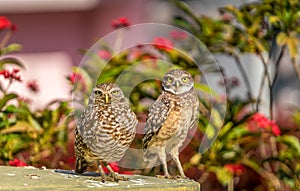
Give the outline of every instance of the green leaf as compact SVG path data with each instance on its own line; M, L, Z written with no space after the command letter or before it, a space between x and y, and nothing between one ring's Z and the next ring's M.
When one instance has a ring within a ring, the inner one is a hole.
M197 24L200 28L201 30L202 26L200 19L198 17L190 7L185 3L181 1L175 0L174 0L172 1L175 5L176 6L188 15L193 19L196 24L197 22Z
M0 59L0 69L3 69L3 66L7 64L13 64L18 66L24 69L25 68L21 61L20 62L17 58L11 57L7 57Z
M225 127L222 127L221 131L220 129L219 137L221 137L225 135L227 135L227 134L231 129L233 125L233 122L230 121L223 126Z
M279 17L274 15L270 15L272 16L269 16L269 21L272 25L273 24L281 21Z
M24 115L28 115L30 112L28 110L21 108L17 108L17 107L13 105L10 105L5 108L5 112L14 113L16 113Z
M198 89L203 92L207 93L215 97L218 96L217 92L215 91L207 85L205 84L197 83L196 82L194 86L197 90Z
M298 46L296 45L300 44L299 40L298 38L294 36L289 36L291 37L287 38L287 42L286 42L289 49L290 57L294 59L296 59L298 56Z
M6 129L4 129L0 131L2 135L3 134L17 133L20 132L26 132L31 129L32 129L32 126L28 123L23 121L19 121L21 122L18 122L14 125Z
M243 126L237 126L239 127L232 128L230 132L228 134L226 138L227 141L243 137L244 135L251 134L247 128Z
M209 169L210 171L215 173L218 180L223 186L228 185L231 180L233 179L233 175L228 170L223 167L210 167Z
M245 157L241 160L241 164L250 168L259 174L261 173L261 168L259 164L252 160L246 157Z
M3 55L14 52L19 51L22 49L22 45L16 43L12 43L14 44L11 44L4 48L0 50L0 55Z
M36 131L40 132L44 130L42 128L41 125L37 122L39 121L37 121L30 115L29 114L28 119L29 123L34 127Z
M276 40L277 44L280 46L282 46L286 44L287 42L287 37L286 33L282 32L281 32L277 35Z
M1 109L5 106L7 102L13 99L19 97L15 94L8 94L4 96L0 101L0 109Z
M294 136L290 135L284 135L282 136L278 136L276 139L276 140L285 144L290 148L291 148L297 152L294 154L300 155L300 143L298 138Z
M199 164L201 160L202 156L200 153L196 153L195 156L194 154L190 160L190 163L193 165L199 165Z

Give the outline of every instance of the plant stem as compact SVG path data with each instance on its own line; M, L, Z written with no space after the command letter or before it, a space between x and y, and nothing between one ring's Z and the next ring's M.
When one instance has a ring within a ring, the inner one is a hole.
M295 72L299 80L300 80L300 68L299 63L298 65L295 58L291 58L291 61Z
M230 181L227 188L227 191L234 191L234 176Z
M279 73L279 70L280 62L284 54L284 52L286 48L286 46L283 46L280 51L279 55L275 63L275 72L272 83L271 82L269 95L270 97L270 108L272 104L272 108L273 106L273 99L274 101L273 95L273 91L275 84L276 84ZM273 110L271 114L270 112L270 118L273 119Z
M277 80L279 72L279 68L280 62L282 58L284 52L286 48L286 46L283 46L281 50L280 51L278 58L276 61L275 66L275 72L274 77L272 83L272 88L273 88Z
M247 89L247 94L248 98L253 99L252 90L249 79L248 80L247 74L242 65L239 56L238 56L234 54L234 58L236 62L236 64L241 73L243 80Z
M262 161L263 160L267 158L267 155L265 143L263 137L260 138L259 146L259 150L260 156L262 157ZM269 163L267 161L265 164L264 162L264 167L269 171L271 171L271 168Z
M113 50L115 54L118 54L119 50L120 51L123 41L124 32L123 30L125 29L119 29L116 39L114 46L114 49Z
M264 76L262 80L264 81L266 77L268 83L269 91L272 92L272 88L270 75L268 71L268 67L270 60L269 58L267 62L266 62L261 53L258 53L258 55L262 61L264 69ZM273 119L273 98L274 97L270 96L270 102L269 107L270 119ZM261 96L264 84L264 82L262 82L261 85L259 94L259 98ZM257 111L258 109L258 104L260 103L257 103Z
M0 43L0 50L2 50L5 46L9 40L11 36L12 32L10 31L6 32L6 33L3 38L1 42Z

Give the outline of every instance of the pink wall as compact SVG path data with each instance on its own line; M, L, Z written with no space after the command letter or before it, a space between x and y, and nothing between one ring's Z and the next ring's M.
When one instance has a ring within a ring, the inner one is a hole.
M132 24L142 23L147 21L146 8L146 0L128 0L124 1L116 0L102 0L99 5L92 10L79 12L51 12L14 14L10 13L5 15L13 22L17 25L18 29L16 33L12 36L11 42L16 42L22 44L24 53L57 51L66 51L71 57L75 65L78 65L82 57L78 51L78 49L85 48L90 48L96 40L113 31L113 29L110 24L112 19L115 19L119 17L126 17L130 20Z
M146 9L146 0L128 0L124 1L116 0L102 0L93 10L87 11L50 12L18 13L0 14L8 17L17 26L17 30L13 35L10 42L19 43L23 45L23 50L15 55L24 63L26 70L22 74L23 83L14 84L11 90L18 92L26 97L31 97L34 101L31 107L36 108L42 107L45 104L54 99L61 98L66 99L70 97L70 91L71 87L64 78L72 72L72 65L79 65L83 55L77 50L82 49L88 49L94 44L96 40L108 34L114 30L111 26L111 20L121 17L127 17L132 24L142 23L147 21ZM27 80L36 80L40 87L40 94L33 95L27 92L25 84ZM1 77L0 83L4 83Z

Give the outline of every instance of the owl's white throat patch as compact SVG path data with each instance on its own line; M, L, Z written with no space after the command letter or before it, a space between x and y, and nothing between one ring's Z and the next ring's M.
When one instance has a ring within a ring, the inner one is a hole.
M175 87L164 87L165 91L171 92L172 93L176 95L178 95L189 91L194 87L192 86L181 86L177 88Z

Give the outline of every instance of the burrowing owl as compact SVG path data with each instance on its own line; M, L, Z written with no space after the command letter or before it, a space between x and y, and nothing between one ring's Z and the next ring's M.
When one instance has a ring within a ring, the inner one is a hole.
M167 167L167 154L170 154L172 158L175 162L182 178L186 178L179 159L179 149L185 140L189 129L194 126L197 117L197 113L199 102L197 96L193 87L194 83L192 76L187 72L183 70L176 69L168 72L164 75L162 83L163 89L162 93L150 108L145 128L145 135L143 139L144 160L149 162L149 167L153 166L159 158L163 166L164 174L164 178L173 178L169 173Z
M82 113L77 123L77 127L75 130L75 137L76 173L82 173L86 171L89 164L97 161L99 166L100 173L103 181L108 180L118 181L119 180L125 180L123 176L118 176L110 167L107 163L120 160L124 155L134 138L136 132L135 127L137 123L136 115L132 112L120 88L116 84L110 83L106 83L102 84L97 84L89 98L89 102L87 108ZM110 171L110 176L106 176L101 165L105 164Z

